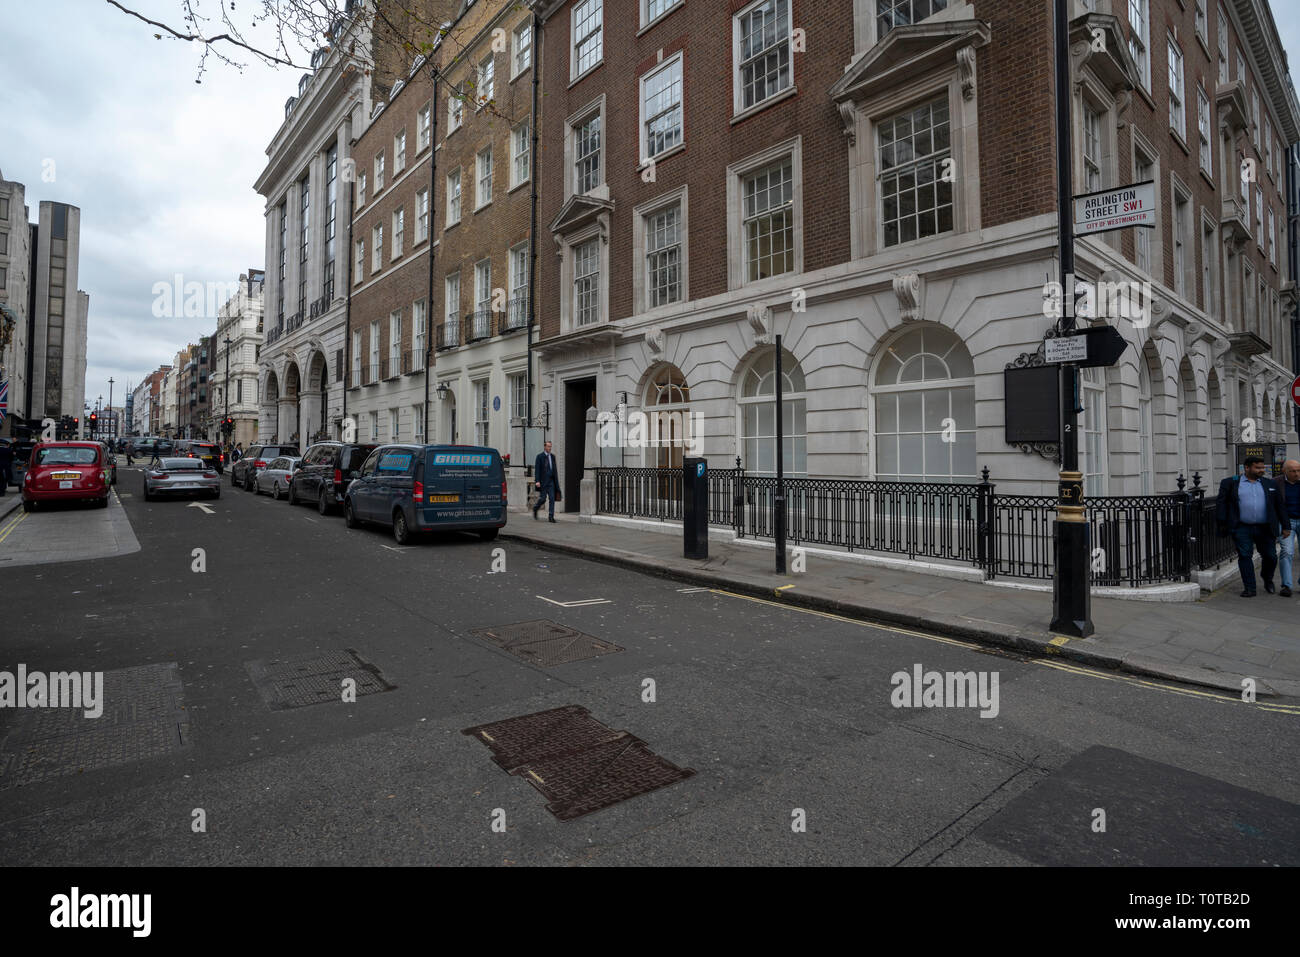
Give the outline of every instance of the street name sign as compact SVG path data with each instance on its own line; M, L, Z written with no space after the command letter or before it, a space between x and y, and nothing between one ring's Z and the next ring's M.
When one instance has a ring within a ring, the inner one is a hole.
M1076 235L1090 235L1137 226L1152 228L1156 227L1156 190L1154 180L1076 196L1073 200Z
M1083 367L1104 367L1114 365L1127 347L1127 343L1115 327L1107 325L1090 327L1045 341L1044 359L1049 363L1073 362Z

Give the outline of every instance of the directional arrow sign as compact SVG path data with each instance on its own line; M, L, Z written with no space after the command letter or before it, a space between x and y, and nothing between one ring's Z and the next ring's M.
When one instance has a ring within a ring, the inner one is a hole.
M213 510L206 504L197 501L189 503L189 507L196 507L201 509L206 514L214 514Z
M1114 326L1102 325L1076 331L1066 336L1045 340L1045 359L1049 362L1074 362L1083 367L1102 367L1115 365L1127 346L1127 342Z

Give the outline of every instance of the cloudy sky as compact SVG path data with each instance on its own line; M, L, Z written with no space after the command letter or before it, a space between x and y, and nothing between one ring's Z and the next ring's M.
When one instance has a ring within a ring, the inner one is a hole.
M153 39L154 30L100 0L43 0L6 19L0 57L4 109L0 109L0 169L6 178L24 183L34 219L40 200L63 201L82 209L80 285L91 296L86 391L89 402L109 395L108 378L115 378L114 400L187 343L215 329L215 315L202 318L156 318L153 309L156 282L230 283L250 267L265 267L263 202L251 187L265 163L265 148L281 123L283 101L296 90L298 71L249 63L242 72L214 61L197 85L198 47L177 41ZM1292 56L1300 51L1300 1L1274 0L1273 9L1284 45ZM181 0L127 0L126 5L156 19L176 23ZM260 0L243 0L240 11L261 8ZM42 180L52 160L53 181Z

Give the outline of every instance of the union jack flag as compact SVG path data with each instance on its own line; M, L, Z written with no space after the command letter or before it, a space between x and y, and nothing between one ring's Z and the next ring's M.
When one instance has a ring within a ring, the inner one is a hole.
M0 381L0 425L4 422L7 413L8 403L8 396L9 384L8 380Z

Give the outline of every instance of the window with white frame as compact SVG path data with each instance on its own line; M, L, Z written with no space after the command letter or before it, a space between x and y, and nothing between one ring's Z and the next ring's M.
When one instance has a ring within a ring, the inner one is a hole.
M874 438L876 479L884 481L924 481L935 482L974 481L976 473L976 433L973 359L961 339L946 327L917 323L885 349L878 362L872 394L875 402Z
M1246 74L1246 67L1244 54L1240 46L1236 49L1236 79L1239 81L1244 81Z
M526 324L528 312L528 243L522 243L510 249L508 262L510 290L507 321L508 329L520 328Z
M1208 46L1207 4L1207 0L1195 0L1194 7L1194 27L1196 35Z
M475 263L475 311L473 319L473 332L476 339L487 338L490 334L492 298L491 260L485 259Z
M1264 219L1263 212L1263 188L1257 185L1255 192L1255 215L1256 237L1261 250L1265 248L1265 242L1263 232Z
M454 92L449 96L448 103L448 134L449 134L460 128L463 123L464 105L464 101L461 94Z
M399 209L393 213L392 258L398 258L403 254L404 248L404 209Z
M367 383L378 382L380 375L380 323L377 319L370 323L369 358L370 371Z
M400 309L390 313L389 336L389 376L395 376L401 374L401 349L402 335L401 328L402 322Z
M682 213L680 201L650 212L644 218L645 239L646 307L651 309L682 300Z
M641 79L641 118L642 128L641 159L652 158L681 144L683 139L683 117L682 94L683 54L679 52Z
M423 369L425 365L425 354L427 350L426 337L426 302L421 299L414 302L412 308L412 337L413 345L411 366L413 370Z
M352 334L352 386L361 385L362 353L362 335L360 330L354 330Z
M1216 301L1214 282L1216 273L1217 245L1215 239L1215 228L1212 222L1202 221L1202 247L1201 251L1202 269L1201 293L1202 299L1202 309L1208 313L1214 313Z
M1228 20L1221 4L1218 9L1218 28L1217 49L1218 71L1218 83L1223 84L1229 82L1229 43Z
M508 376L511 418L527 419L527 381L525 373L519 373Z
M355 272L354 284L358 284L362 282L364 278L365 250L365 242L363 238L355 242L354 272Z
M527 121L512 130L511 139L511 189L527 181L530 175L530 129Z
M1172 222L1174 261L1174 274L1173 278L1175 292L1185 297L1188 293L1186 280L1189 257L1190 223L1190 201L1187 195L1175 187L1174 198L1174 213Z
M476 209L481 208L491 202L492 198L493 173L492 148L490 144L476 155L477 176L476 181Z
M598 322L600 318L600 288L599 237L594 237L573 248L574 266L573 312L575 325L583 326Z
M495 67L494 54L490 54L480 62L477 69L476 103L480 108L493 100L495 89Z
M1102 189L1101 156L1102 152L1101 133L1101 116L1086 97L1083 101L1083 152L1084 192L1094 192Z
M389 408L388 411L389 435L390 435L389 441L395 442L399 440L399 412L398 408Z
M1171 34L1168 39L1168 57L1169 117L1170 127L1182 137L1186 139L1184 80L1183 54Z
M1199 159L1201 169L1212 175L1212 150L1210 101L1204 89L1198 84L1197 92L1198 98L1198 125Z
M442 346L447 347L458 345L460 306L460 276L459 272L449 274L445 278L445 292L444 297L445 309Z
M1138 465L1140 477L1140 494L1149 495L1153 493L1153 437L1152 394L1150 372L1145 356L1139 356L1138 362L1139 372L1139 392L1138 396L1139 418L1139 456Z
M378 442L383 440L380 433L379 414L376 410L369 413L371 436L373 441Z
M758 0L735 15L733 19L735 75L733 79L735 112L740 113L778 95L792 86L791 47L791 0Z
M418 191L416 195L416 207L417 217L415 225L414 243L418 244L428 238L429 222L429 190L425 188Z
M594 189L602 183L601 147L601 137L602 115L597 111L577 123L573 128L574 156L574 194L584 194Z
M406 164L406 130L402 129L394 138L394 158L393 171L395 177L404 171Z
M423 405L414 405L412 408L412 416L414 440L417 442L425 442L425 437L424 427L425 411Z
M480 446L488 446L490 437L490 411L489 382L486 378L473 382L474 394L475 428L476 444Z
M417 152L422 151L430 145L431 133L431 106L427 104L418 112L417 125Z
M446 217L448 226L457 224L461 218L461 170L459 167L446 175L447 211Z
M582 0L572 8L572 76L576 78L594 67L603 58L603 0Z
M953 227L953 183L944 181L942 174L944 160L951 156L948 100L945 94L936 99L888 118L878 124L878 179L880 194L883 245L887 247L951 231Z
M1151 78L1149 48L1150 41L1149 30L1149 0L1128 0L1128 10L1129 32L1128 41L1130 54L1137 68L1141 84L1149 91L1151 87Z
M520 74L531 67L532 61L532 25L531 20L526 20L513 31L512 42L512 77Z
M357 206L359 207L364 205L366 201L367 183L367 174L364 172L360 172L357 181Z
M1080 450L1082 460L1080 471L1084 472L1085 490L1089 496L1106 496L1107 464L1107 412L1104 370L1097 368L1081 369L1083 409L1082 423L1083 441Z
M1256 291L1254 272L1249 263L1243 262L1243 287L1244 291L1243 312L1243 332L1258 331L1257 322Z
M374 191L376 195L384 188L385 164L385 153L381 150L376 156L374 162Z
M893 28L918 23L947 8L949 0L878 0L876 21L878 41L883 39Z
M765 348L742 375L737 401L741 428L741 443L743 468L753 474L771 476L775 474L777 449L776 434L776 374L774 349ZM785 475L807 475L807 402L805 378L800 364L793 354L782 348L782 465Z
M1260 113L1259 98L1257 89L1252 87L1251 93L1252 119L1252 143L1258 148L1260 141Z
M372 272L379 271L382 265L383 225L377 225L372 228L372 259L371 264Z
M745 281L751 282L794 271L794 239L793 162L791 157L786 157L770 165L747 174L742 179L742 203Z
M1272 176L1274 172L1273 161L1272 138L1272 131L1270 119L1266 113L1264 119L1264 133L1263 150L1267 172Z
M684 0L641 0L641 25L645 26L653 22L680 4Z
M1276 265L1276 248L1275 244L1276 230L1276 223L1274 210L1270 207L1268 211L1268 257L1270 264Z
M690 408L690 388L678 366L661 362L647 384L644 401L648 422L647 449L642 461L646 467L680 469L683 464L685 448L691 438L687 430L691 427Z

